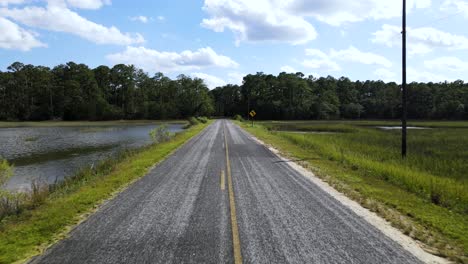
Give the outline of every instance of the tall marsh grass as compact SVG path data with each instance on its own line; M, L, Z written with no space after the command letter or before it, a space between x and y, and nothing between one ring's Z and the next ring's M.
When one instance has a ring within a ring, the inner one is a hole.
M410 130L408 140L408 147L409 153L407 159L402 159L400 155L400 131L383 131L375 128L361 127L345 124L310 124L302 123L298 125L291 124L287 130L294 130L298 127L300 131L342 131L347 133L327 134L299 134L284 132L273 132L303 148L312 149L321 155L331 160L339 162L354 169L359 170L367 177L377 177L405 189L422 197L435 204L455 210L468 215L468 129L448 127L443 127L427 130Z
M17 215L26 210L34 209L45 203L50 196L59 195L73 191L81 186L86 185L88 181L95 177L108 174L119 162L137 152L137 150L128 151L123 151L115 157L112 157L102 161L96 166L91 166L83 168L75 174L61 181L57 181L53 184L49 184L36 180L31 183L30 190L27 192L14 192L0 189L0 221L5 218L12 215ZM0 161L0 186L11 176L12 166L5 161Z

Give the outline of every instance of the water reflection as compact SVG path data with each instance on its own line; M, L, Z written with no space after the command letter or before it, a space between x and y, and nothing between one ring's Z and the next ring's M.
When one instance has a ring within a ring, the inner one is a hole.
M31 182L35 180L45 183L53 183L73 174L84 166L89 166L113 155L124 149L140 147L152 143L148 132L158 125L118 125L120 126L90 127L42 127L0 128L0 157L14 164L14 174L5 187L14 190L26 190L30 188ZM183 124L169 124L168 129L172 132L178 132L182 130Z

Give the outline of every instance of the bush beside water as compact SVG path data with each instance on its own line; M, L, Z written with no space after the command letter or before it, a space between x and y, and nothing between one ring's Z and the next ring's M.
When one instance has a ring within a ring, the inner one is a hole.
M152 138L153 142L157 144L160 143L169 141L175 134L170 132L166 124L163 124L154 129L150 131L150 137Z

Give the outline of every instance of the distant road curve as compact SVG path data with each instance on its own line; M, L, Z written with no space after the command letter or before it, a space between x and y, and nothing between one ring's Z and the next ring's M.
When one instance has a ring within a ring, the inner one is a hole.
M70 237L60 242L32 261L32 263L232 263L420 263L418 259L295 170L249 136L238 127L226 120L218 120L172 155L140 180L106 204L87 220L72 231Z

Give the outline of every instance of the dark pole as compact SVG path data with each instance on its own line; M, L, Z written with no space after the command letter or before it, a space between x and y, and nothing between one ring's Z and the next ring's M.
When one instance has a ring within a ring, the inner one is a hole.
M401 150L402 158L405 158L407 154L407 88L406 81L407 83L406 76L406 0L403 0L403 8L402 25L403 29L402 32L402 141Z

